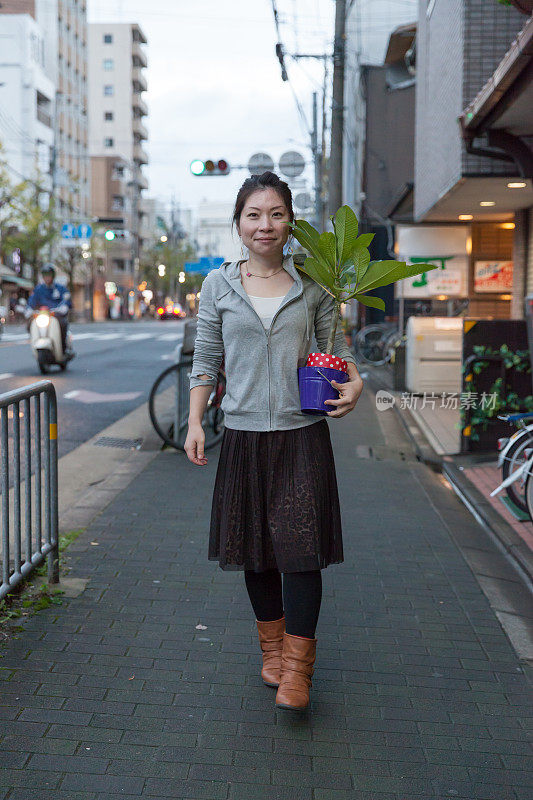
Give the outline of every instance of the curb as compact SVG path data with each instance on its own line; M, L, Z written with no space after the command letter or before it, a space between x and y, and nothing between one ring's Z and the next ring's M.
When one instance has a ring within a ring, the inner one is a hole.
M455 461L453 456L440 456L428 441L416 420L406 409L400 409L396 402L393 407L413 445L418 460L424 463L434 471L443 474L451 485L455 493L486 532L502 553L508 557L528 588L533 592L533 553L508 523L492 506L484 496L464 475L461 468ZM373 391L384 389L394 394L389 388L378 382L376 375L368 371L366 379Z

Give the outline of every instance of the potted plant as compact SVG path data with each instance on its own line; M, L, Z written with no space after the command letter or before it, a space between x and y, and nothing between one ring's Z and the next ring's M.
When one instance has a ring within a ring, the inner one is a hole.
M511 5L513 6L522 13L526 15L531 15L533 12L533 0L498 0L499 3L505 5Z
M354 298L367 306L385 310L384 299L366 293L379 287L435 269L437 265L424 263L410 265L394 260L371 261L368 248L375 234L369 233L358 235L358 220L350 206L342 206L332 218L333 232L320 233L306 221L299 219L287 224L291 227L293 235L310 254L299 268L315 281L335 299L329 334L325 353L309 353L306 366L298 368L301 405L302 411L308 414L325 415L324 403L326 399L338 399L338 391L332 386L331 381L342 383L348 379L346 362L333 355L334 342L340 313L340 306Z

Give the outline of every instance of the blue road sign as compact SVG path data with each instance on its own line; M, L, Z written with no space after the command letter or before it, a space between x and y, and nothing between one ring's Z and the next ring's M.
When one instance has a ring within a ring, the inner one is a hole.
M185 272L206 275L211 271L221 266L224 261L223 257L203 256L196 262L186 262L184 265Z
M77 234L78 238L85 239L91 238L92 234L92 228L88 223L83 223L78 226L77 230Z
M62 238L67 239L71 239L76 237L76 228L73 224L69 223L64 223L61 229Z

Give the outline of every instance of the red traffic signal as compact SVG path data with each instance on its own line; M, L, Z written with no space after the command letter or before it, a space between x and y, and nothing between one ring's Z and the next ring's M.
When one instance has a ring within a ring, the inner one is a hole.
M226 160L222 159L215 161L209 159L205 161L197 160L192 161L190 165L190 169L193 175L200 176L211 175L227 175L230 171L230 166Z

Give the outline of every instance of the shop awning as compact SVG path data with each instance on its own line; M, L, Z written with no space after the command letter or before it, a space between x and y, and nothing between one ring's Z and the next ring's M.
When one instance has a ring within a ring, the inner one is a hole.
M21 277L17 275L10 269L4 265L0 265L0 283L11 283L26 289L33 289L33 283L29 280Z

